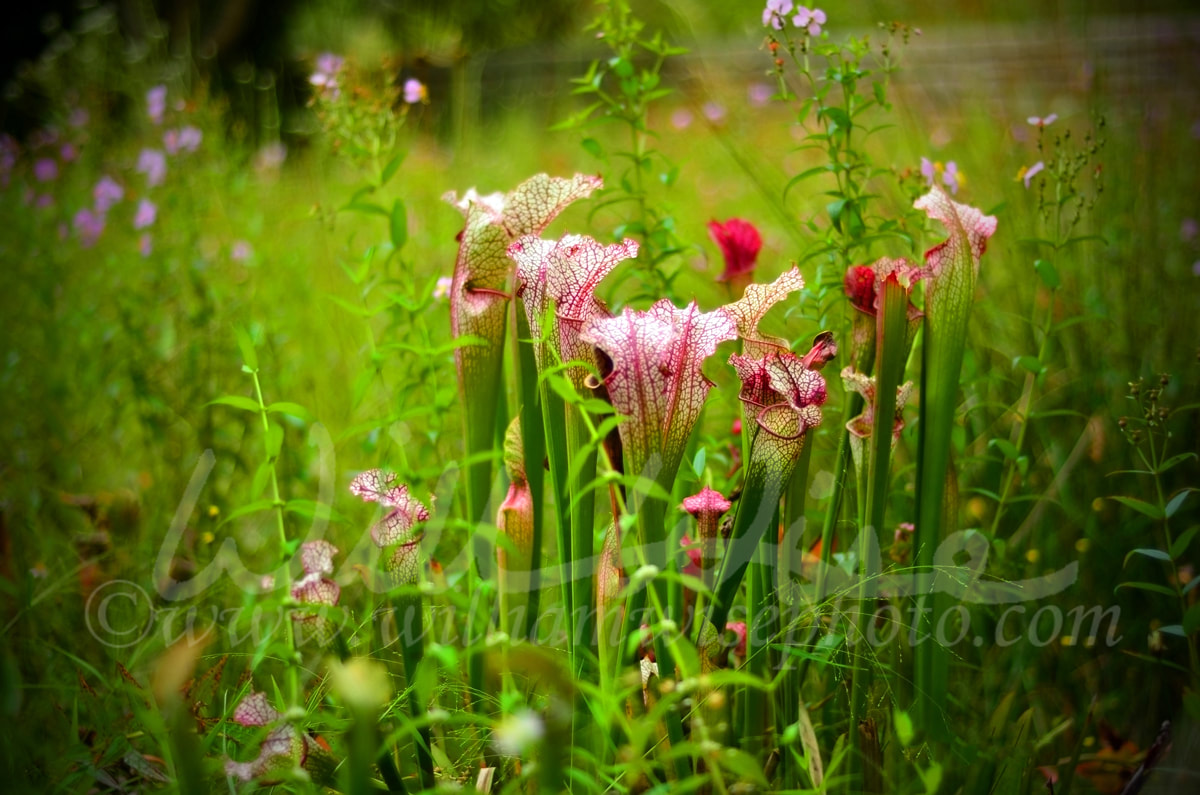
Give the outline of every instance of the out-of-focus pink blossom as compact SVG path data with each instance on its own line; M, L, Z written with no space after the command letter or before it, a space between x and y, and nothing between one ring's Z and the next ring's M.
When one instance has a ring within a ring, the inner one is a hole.
M235 261L242 262L249 260L253 254L252 249L249 243L243 240L239 240L234 242L231 248L230 255L231 259Z
M60 147L59 154L61 160L66 163L72 162L78 158L78 150L74 145L68 142L64 144Z
M148 116L154 124L161 124L166 107L167 87L164 85L158 85L148 90L146 94L147 112Z
M154 187L161 184L165 178L166 170L166 156L162 150L145 148L141 150L136 167L136 171L145 175L148 187Z
M437 279L432 295L433 299L442 300L449 298L452 283L452 277L444 276Z
M406 103L411 104L415 104L425 101L428 95L426 86L418 80L414 78L408 78L403 85L403 98Z
M722 121L726 115L726 109L721 104L714 101L710 101L703 104L702 111L708 120L715 123Z
M1184 242L1189 242L1195 239L1200 230L1200 226L1195 218L1187 217L1181 222L1180 233L1180 239Z
M339 88L337 77L344 64L344 59L331 53L323 53L317 57L314 73L309 77L309 82L323 93L335 98L339 93Z
M1032 177L1044 170L1044 163L1041 161L1038 162L1028 167L1022 167L1018 173L1018 179L1023 180L1025 188L1029 189Z
M154 224L156 219L157 209L155 204L149 199L144 198L139 201L133 223L134 229L139 230L144 229Z
M151 234L147 233L143 233L139 238L139 252L144 258L150 256L153 250L153 242Z
M198 128L189 125L181 128L168 130L164 133L163 140L164 148L168 154L173 156L181 152L193 152L198 148L202 139L202 133Z
M686 108L678 108L672 112L670 119L671 126L677 130L681 130L685 129L691 125L693 120L693 115L691 111Z
M109 210L111 206L122 200L124 193L124 188L107 175L99 180L93 189L94 209L97 214L104 215Z
M40 182L48 182L57 179L59 171L57 161L52 158L40 158L34 162L33 172L36 180Z
M1043 128L1050 125L1056 121L1058 117L1056 113L1052 113L1045 117L1030 116L1027 120L1029 124L1041 128Z
M72 110L69 116L68 123L72 128L78 129L84 127L88 124L90 116L86 109L77 107Z
M73 219L73 225L82 245L86 248L94 245L104 230L105 224L104 214L94 212L86 207L76 213Z
M54 197L50 194L41 194L36 197L35 206L39 209L48 209L54 205Z
M762 107L768 104L774 93L773 87L766 83L760 82L755 82L748 86L747 93L750 104L754 107Z
M255 155L254 164L255 170L261 172L277 171L287 158L287 146L278 140L262 146Z
M952 194L956 194L959 188L961 183L965 181L964 177L959 171L955 161L948 161L943 172L942 177L943 184L948 188Z

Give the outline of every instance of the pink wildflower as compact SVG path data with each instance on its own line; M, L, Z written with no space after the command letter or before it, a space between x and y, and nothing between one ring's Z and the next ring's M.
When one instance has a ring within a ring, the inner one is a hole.
M139 201L133 223L134 229L139 230L144 229L154 224L156 217L157 209L155 204L148 199L144 198Z
M104 215L110 207L120 201L124 195L124 188L107 175L99 180L93 189L94 209L97 214Z
M85 248L90 247L98 240L105 227L105 219L103 214L96 213L84 207L78 211L74 217L73 224L81 243Z
M344 59L331 53L323 53L316 58L316 71L309 77L309 82L316 87L323 93L328 95L332 98L336 98L340 92L337 77L344 64Z
M1029 190L1031 178L1044 170L1044 163L1041 161L1040 161L1028 167L1023 167L1019 170L1017 178L1023 180L1025 188Z
M425 85L415 78L408 78L403 85L403 98L406 103L411 104L416 104L425 101L428 95L427 89Z
M40 182L48 182L57 179L59 171L57 161L51 158L41 158L35 161L33 172L36 180Z
M164 84L152 88L146 93L147 113L152 122L157 125L162 123L166 105L167 88Z
M784 20L788 14L790 14L794 6L793 0L767 0L762 16L762 24L766 27L770 27L776 30L782 30L784 26Z
M1052 113L1045 117L1030 116L1027 120L1030 125L1031 125L1041 128L1048 126L1057 120L1058 117L1056 113Z
M818 8L810 9L801 5L792 19L794 26L804 30L811 36L816 36L820 34L822 29L822 25L826 23L826 15L824 11Z
M235 261L242 262L249 260L253 253L252 249L249 243L243 240L238 240L233 243L230 253L230 258Z
M952 194L956 194L963 180L962 176L959 172L955 161L948 161L945 167L942 177L943 184L950 189Z
M143 233L139 238L139 253L145 258L150 256L153 250L153 241L152 236L148 233Z
M141 150L135 170L145 175L148 187L155 187L163 182L166 172L166 156L162 150L145 148Z
M1200 227L1195 218L1184 218L1181 223L1180 232L1180 239L1184 242L1189 242L1196 238L1197 234L1200 233Z
M751 223L739 218L733 218L725 222L710 221L708 225L710 236L721 249L725 263L725 268L717 281L734 282L743 279L747 281L752 277L758 255L762 247L762 239L757 229Z
M68 142L63 144L60 148L59 155L63 162L72 162L78 158L78 150L74 145Z
M683 130L690 126L693 120L693 115L691 111L686 108L678 108L671 113L670 122L672 127L678 130Z
M773 87L768 84L761 82L757 82L750 84L747 90L747 96L752 107L762 107L768 104L774 93Z
M722 121L726 115L726 110L721 104L714 101L708 101L703 106L702 111L708 120L715 123Z

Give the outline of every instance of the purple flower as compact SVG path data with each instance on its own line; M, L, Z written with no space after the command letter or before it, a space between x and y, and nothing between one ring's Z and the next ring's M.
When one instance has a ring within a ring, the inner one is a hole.
M309 77L309 82L325 93L332 97L336 97L340 91L336 79L344 64L344 59L331 53L323 53L316 58L316 71Z
M89 209L83 208L76 213L73 219L73 224L82 245L86 248L92 246L103 232L105 225L105 219L103 213L96 213Z
M703 104L702 111L707 119L712 122L720 122L725 118L726 110L721 104L713 101Z
M1052 113L1045 117L1030 116L1027 120L1030 125L1031 125L1041 128L1048 126L1058 119L1057 113Z
M78 156L78 150L74 145L68 142L63 144L60 149L59 154L60 158L65 162L73 162Z
M165 131L163 138L164 147L168 155L174 156L181 151L192 152L197 149L202 139L202 132L194 126L184 126L186 127Z
M122 186L106 175L99 180L93 190L94 206L95 212L102 216L106 213L110 207L121 200L125 194Z
M439 300L448 299L452 283L451 277L444 276L437 279L432 295L433 298Z
M275 141L261 147L256 154L253 167L258 171L274 171L279 169L287 158L287 146L281 142Z
M41 194L36 197L35 202L35 206L40 209L48 209L54 205L54 197L49 194Z
M234 242L231 248L230 255L231 259L235 261L242 262L249 260L252 255L252 249L249 243L243 240L239 240Z
M139 155L136 171L145 175L148 187L155 187L163 182L166 172L166 156L162 150L154 149L142 149Z
M943 172L942 177L943 184L948 188L952 194L956 194L959 188L961 183L965 181L965 177L959 173L955 161L948 161Z
M1044 168L1044 163L1041 161L1038 162L1028 167L1022 167L1018 173L1018 179L1023 179L1024 185L1027 190L1030 186L1030 182L1032 177L1041 172Z
M147 113L152 122L157 125L162 123L166 105L167 87L164 85L157 85L146 92Z
M782 30L784 26L784 18L793 10L793 4L792 0L767 0L762 16L762 25L773 28L776 30Z
M153 225L156 219L157 209L155 204L148 199L142 198L138 204L133 224L135 230L141 230Z
M1180 231L1180 239L1184 242L1189 242L1196 238L1197 234L1200 233L1200 227L1195 218L1184 218L1181 224Z
M768 84L761 82L754 82L748 88L748 98L751 105L755 107L761 107L767 105L774 93L773 87Z
M693 120L693 115L691 111L686 108L678 108L671 113L670 122L672 127L679 130L683 130L690 126Z
M139 251L144 258L148 257L151 255L153 248L153 243L152 236L148 233L143 233L139 238Z
M797 14L791 19L796 28L804 29L810 36L816 36L820 34L822 25L826 22L826 15L824 11L818 8L811 10L803 6L797 7Z
M403 91L403 98L406 103L411 104L415 104L427 100L427 89L421 82L414 78L410 78L404 82Z
M932 186L934 183L936 169L932 161L925 157L921 158L920 172L925 179L928 185Z
M51 158L39 158L34 165L34 175L38 182L47 182L55 180L58 176L58 162Z

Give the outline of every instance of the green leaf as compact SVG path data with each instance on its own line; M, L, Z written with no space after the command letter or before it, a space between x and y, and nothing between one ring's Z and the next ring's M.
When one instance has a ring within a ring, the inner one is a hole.
M1162 561L1169 561L1173 558L1167 552L1154 548L1135 548L1125 555L1123 566L1128 565L1129 560L1135 555L1140 555Z
M819 116L828 120L831 124L828 130L832 133L836 130L849 130L852 126L851 119L844 109L837 107L826 107L820 112Z
M252 372L258 371L258 364L254 344L251 335L248 330L239 326L234 329L236 338L244 365Z
M1197 454L1193 452L1186 452L1175 455L1158 466L1157 473L1161 473L1165 472L1186 460L1193 458L1197 458Z
M593 156L599 159L603 159L603 149L599 142L595 139L590 137L586 137L580 142L583 149Z
M1168 503L1165 510L1165 517L1170 518L1177 512L1189 494L1198 490L1193 488L1187 488L1182 490L1171 499Z
M988 441L988 448L994 447L999 450L1006 459L1015 460L1019 457L1019 453L1015 445L1007 440L998 438L994 438Z
M391 238L394 248L398 251L402 249L408 238L408 234L407 217L404 204L402 200L396 199L393 204L392 211L390 215L390 232Z
M296 514L309 519L317 518L330 519L336 522L345 522L346 518L337 512L329 505L305 499L294 499L288 501L284 506L285 511Z
M382 172L380 180L380 187L385 186L397 172L405 156L405 152L400 152L391 159L385 167Z
M240 517L270 509L275 505L274 501L270 499L262 499L244 505L232 511L221 520L219 527L227 524Z
M346 212L355 212L365 214L372 214L381 216L388 219L391 216L385 207L375 203L355 201L341 207L341 211Z
M1175 591L1163 585L1154 583L1129 581L1121 583L1113 590L1119 590L1122 588L1130 588L1147 591L1173 597L1177 596Z
M265 445L269 458L273 459L278 457L281 450L284 434L282 426L276 424L268 425Z
M307 419L311 417L308 411L302 406L298 404L290 402L275 402L266 407L267 413L282 413L291 415L303 419Z
M211 401L204 405L228 405L240 409L256 413L260 412L260 406L256 401L245 397L237 396L224 396Z
M1170 550L1172 559L1178 560L1187 550L1189 545L1192 540L1200 530L1200 525L1196 525L1189 528L1177 537L1173 542ZM1196 581L1195 577L1193 580L1189 581L1189 585Z
M273 470L273 462L269 461L263 461L257 468L252 482L250 495L252 499L257 500L263 492L266 486L268 480Z
M1164 633L1180 637L1185 637L1187 636L1182 625L1177 624L1160 626L1160 631Z
M894 725L898 739L902 747L907 747L911 745L915 737L915 732L912 719L906 711L896 708L894 711Z
M1013 359L1013 364L1014 368L1019 366L1031 373L1037 375L1042 372L1044 368L1042 363L1037 357L1025 355L1027 356L1018 356Z
M702 478L706 465L706 448L700 447L695 456L692 463L692 469L698 478Z
M1183 630L1185 634L1190 635L1200 628L1200 601L1190 607L1185 614L1182 623Z
M1116 496L1110 498L1136 510L1145 515L1153 519L1159 520L1164 518L1163 511L1156 506L1149 503L1132 497Z
M1054 290L1061 286L1061 280L1055 267L1050 261L1038 259L1034 262L1034 267L1045 286L1050 289Z

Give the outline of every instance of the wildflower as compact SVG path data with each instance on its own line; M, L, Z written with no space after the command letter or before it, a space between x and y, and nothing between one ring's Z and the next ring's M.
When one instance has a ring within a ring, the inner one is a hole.
M409 104L415 104L426 101L428 96L427 87L418 80L414 78L408 78L403 85L403 100Z
M48 570L46 564L40 561L30 568L29 572L32 577L36 579L45 579L48 575Z
M863 465L863 449L864 441L871 438L874 425L875 408L876 379L865 375L851 367L845 367L841 374L847 392L855 392L862 396L864 403L863 413L848 422L846 427L850 435L851 452L857 469ZM912 392L913 383L909 380L897 388L894 420L892 426L892 441L893 445L897 442L904 427L903 410Z
M766 27L770 27L776 30L782 30L784 26L784 20L787 15L791 13L793 6L792 0L767 0L762 16L762 24Z
M754 107L762 107L768 104L774 93L773 87L768 84L761 82L754 82L748 88L747 93L750 104Z
M690 126L694 118L692 112L686 108L678 108L671 113L670 122L672 127L679 130L683 130Z
M145 148L141 150L135 170L146 176L148 187L154 187L161 184L165 178L166 168L166 156L162 150Z
M1028 123L1039 128L1043 128L1052 124L1058 117L1056 113L1052 113L1045 117L1032 116L1027 119Z
M47 182L55 180L58 176L58 162L51 158L40 158L35 162L33 170L35 179L40 182Z
M449 297L452 281L451 277L444 276L437 279L432 295L435 300L443 300Z
M157 125L162 123L166 105L167 88L164 84L152 88L146 93L147 113L152 122Z
M826 21L826 15L824 11L818 8L811 10L803 6L797 7L797 14L791 19L796 28L804 29L810 36L818 36L821 32L821 27Z
M1029 190L1031 178L1041 172L1044 168L1044 164L1041 160L1031 166L1023 167L1018 171L1017 180L1023 180L1025 188Z
M72 162L78 158L78 150L74 145L68 142L62 145L59 151L59 155L63 162Z
M149 257L153 250L153 241L152 236L148 233L143 233L139 238L138 246L139 252L143 258Z
M703 104L702 111L705 117L711 122L717 123L723 120L726 115L726 110L721 104L714 101L710 101Z
M173 156L182 151L187 152L194 152L199 146L202 139L202 132L197 128L191 125L166 131L163 137L164 148L168 154Z
M295 582L291 589L291 597L301 604L318 606L317 611L295 611L292 616L299 639L315 638L322 646L332 639L334 631L333 622L320 611L319 606L335 607L340 597L340 588L336 582L326 576L333 572L333 557L339 550L325 539L302 543L300 553L304 576Z
M155 204L147 198L144 198L139 201L133 223L134 229L139 230L144 229L154 224L156 219L157 209Z
M1189 242L1196 238L1197 234L1200 233L1200 227L1195 218L1184 218L1181 223L1180 230L1180 239L1184 242Z
M287 146L278 140L262 146L255 155L254 164L255 170L260 172L277 171L287 158Z
M99 180L93 189L94 208L96 213L103 215L115 204L124 198L124 188L110 177L106 175Z
M73 224L81 243L85 248L90 247L96 242L103 231L105 226L105 219L103 214L94 212L86 208L82 208L74 215Z
M747 641L747 627L745 622L739 621L727 622L725 628L727 633L733 633L734 641L731 645L733 652L737 657L742 658L746 657Z
M960 173L954 161L948 161L945 167L942 177L943 184L950 189L952 194L956 194L961 184L965 182L965 175Z
M921 157L920 172L926 181L927 185L933 186L937 169L932 161L925 157Z
M237 762L231 759L225 761L225 775L247 782L279 774L286 770L303 766L308 757L310 741L294 725L282 721L283 715L271 706L264 692L252 692L235 707L231 720L244 727L258 728L275 725L266 735L260 746L258 757L248 762Z
M316 71L309 77L309 82L316 87L323 93L335 99L340 92L337 80L337 75L343 67L344 59L331 53L323 53L316 58Z
M710 221L708 227L710 236L721 249L725 263L725 269L716 280L730 283L733 287L745 286L752 277L758 255L762 247L762 239L757 229L749 222L739 218L733 218L725 222Z
M242 262L249 260L253 253L252 249L249 243L243 240L238 240L233 243L230 252L230 257L233 261Z
M532 710L525 708L507 716L497 725L493 732L492 739L497 751L506 756L521 756L529 752L545 735L545 725L537 713Z

